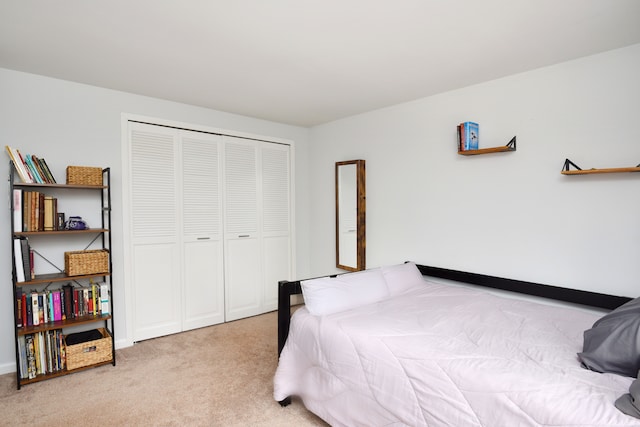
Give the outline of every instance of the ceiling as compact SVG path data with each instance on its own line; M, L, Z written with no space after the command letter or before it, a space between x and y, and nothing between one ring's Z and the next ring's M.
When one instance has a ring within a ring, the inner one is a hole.
M640 43L640 0L201 0L0 0L0 67L149 96L294 125L307 127L521 72L633 44Z

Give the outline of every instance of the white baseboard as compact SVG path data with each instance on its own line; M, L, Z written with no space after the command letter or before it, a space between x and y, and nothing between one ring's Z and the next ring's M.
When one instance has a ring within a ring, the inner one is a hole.
M124 348L133 346L134 344L133 342L127 339L123 339L119 340L116 340L115 342L115 346L116 350Z
M16 371L16 366L15 362L11 363L0 364L0 375L11 373L15 373Z

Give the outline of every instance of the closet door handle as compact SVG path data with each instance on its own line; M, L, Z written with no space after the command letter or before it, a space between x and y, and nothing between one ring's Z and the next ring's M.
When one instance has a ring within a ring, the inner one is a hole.
M208 240L211 238L209 237L198 237L197 240Z
M245 235L238 235L239 238L247 238L251 236L247 234Z

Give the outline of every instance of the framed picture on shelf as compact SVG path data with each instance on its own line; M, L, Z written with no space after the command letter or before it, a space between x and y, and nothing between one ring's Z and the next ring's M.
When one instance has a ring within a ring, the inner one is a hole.
M57 230L64 230L65 228L65 214L63 213L58 213L57 216Z

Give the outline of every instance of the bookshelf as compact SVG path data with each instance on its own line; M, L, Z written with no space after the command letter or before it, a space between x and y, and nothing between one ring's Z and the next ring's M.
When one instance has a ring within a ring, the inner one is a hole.
M587 169L583 170L570 160L566 158L563 168L561 172L564 175L579 175L592 174L615 173L640 172L640 165L633 167L604 168L597 169L595 168ZM575 168L574 170L570 170L571 166Z
M15 342L16 377L18 390L25 385L54 378L95 367L116 363L113 327L113 294L111 252L111 213L110 168L92 168L98 175L101 185L42 183L24 183L11 160L9 183L12 250L12 272ZM77 210L85 210L77 214L102 218L97 228L73 230L65 229L62 221L58 221L56 209L62 211L66 199L73 199ZM53 200L54 211L45 211L41 204L45 197ZM44 220L51 215L56 220L52 223ZM98 205L101 212L94 212ZM46 231L43 224L48 224Z
M509 152L516 151L516 135L504 146L500 146L496 147L485 148L469 150L459 150L458 153L460 155L468 156L485 154L503 152Z

